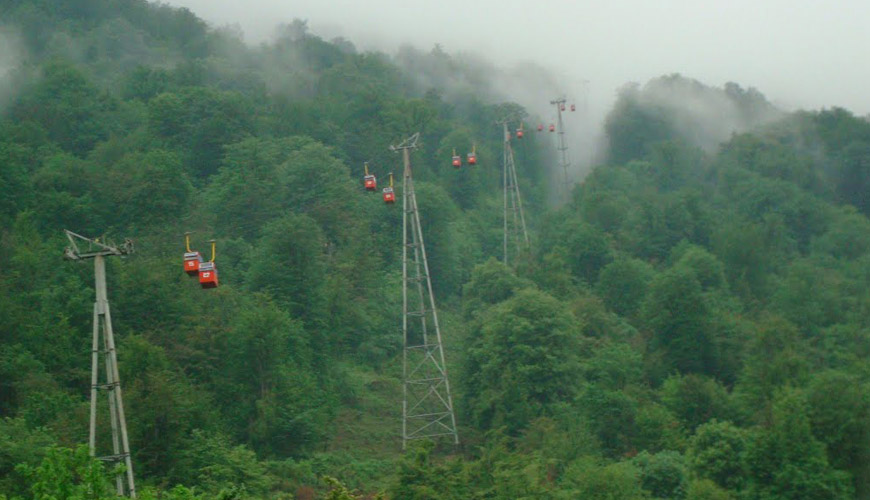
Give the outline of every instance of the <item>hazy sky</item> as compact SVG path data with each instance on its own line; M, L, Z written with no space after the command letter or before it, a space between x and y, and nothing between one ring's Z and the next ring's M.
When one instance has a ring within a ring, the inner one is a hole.
M599 106L609 105L617 88L627 81L645 82L653 77L676 72L718 87L731 80L745 87L755 86L772 101L789 109L843 106L862 116L870 112L870 0L811 1L807 0L621 0L597 1L529 0L403 0L169 0L169 4L187 7L215 26L239 24L249 42L269 40L276 24L298 18L307 20L311 31L324 37L344 36L362 49L377 49L392 53L402 43L411 43L425 50L438 43L448 52L473 51L506 67L531 59L564 76L566 94L580 99L582 80L589 80L589 99Z

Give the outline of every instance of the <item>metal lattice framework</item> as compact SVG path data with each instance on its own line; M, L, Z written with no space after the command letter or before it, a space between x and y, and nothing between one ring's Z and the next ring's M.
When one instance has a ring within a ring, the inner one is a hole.
M549 102L556 106L558 130L558 145L557 149L560 153L561 166L562 166L564 174L564 189L566 190L570 189L568 181L568 175L567 173L570 163L567 158L567 147L565 144L564 133L564 126L562 116L562 110L566 102L565 97L560 97Z
M416 148L419 137L418 132L397 146L390 146L391 151L402 151L404 168L403 183L403 242L402 261L403 283L403 311L402 322L404 347L403 358L403 397L402 440L404 450L409 440L450 436L455 444L459 443L454 411L437 312L423 238L410 164L410 150ZM409 306L409 300L416 294L413 306Z
M503 239L504 264L509 266L509 250L512 240L517 255L528 249L530 244L524 215L511 142L511 134L508 127L508 120L499 121L503 127L504 137L503 160L503 192L504 203L503 220L504 224Z
M91 456L96 456L97 413L98 393L101 389L107 392L110 417L113 451L111 455L98 456L100 460L115 464L123 462L125 466L125 473L116 475L117 494L122 496L128 493L131 498L136 498L135 484L123 403L109 303L107 299L105 256L123 256L133 252L133 242L128 239L121 245L102 243L97 239L90 239L67 230L65 232L70 244L65 250L64 254L67 259L74 260L94 259L95 268L95 285L96 297L93 312L92 361L89 436L89 448ZM101 355L105 368L105 382L99 382L99 368ZM76 242L88 245L86 250L81 250Z

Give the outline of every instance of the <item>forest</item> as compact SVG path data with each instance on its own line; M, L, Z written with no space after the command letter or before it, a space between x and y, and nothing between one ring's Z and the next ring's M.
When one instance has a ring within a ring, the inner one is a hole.
M605 122L605 156L566 194L556 192L561 173L552 134L533 130L540 118L502 94L480 68L446 52L405 47L395 55L359 50L347 39L322 39L299 20L282 26L274 40L252 47L234 29L211 27L189 11L143 0L0 0L0 500L115 498L115 470L89 454L90 368L95 288L92 261L64 261L65 229L104 241L134 241L135 253L106 259L108 286L138 498L175 500L236 499L567 499L806 500L870 498L870 165L870 121L843 108L781 112L760 91L731 82L716 88L677 74L623 87ZM400 181L402 157L388 148L419 131L421 143L410 155L461 442L417 439L402 451L402 207L362 188L365 163L383 185L391 171ZM527 135L512 140L531 244L506 266L503 257L502 117L523 117ZM181 269L187 231L193 247L207 255L215 239L221 286L204 290ZM728 127L684 103L704 101L728 108ZM450 156L473 150L479 157L477 166L450 167ZM106 434L109 418L103 402L97 426Z

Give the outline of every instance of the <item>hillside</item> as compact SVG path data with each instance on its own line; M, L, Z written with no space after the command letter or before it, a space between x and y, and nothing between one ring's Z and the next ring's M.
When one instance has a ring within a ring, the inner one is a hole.
M495 123L506 116L540 120L501 95L475 66L440 50L404 49L397 56L357 50L350 40L323 40L299 21L283 26L273 42L250 48L230 29L214 29L185 10L138 0L87 0L62 5L38 0L1 0L0 56L0 498L111 498L113 473L88 456L91 330L95 289L92 263L64 261L65 229L104 241L134 240L136 253L107 260L108 290L139 498L350 498L435 499L531 498L828 499L870 495L870 363L870 226L866 188L870 182L870 123L842 109L786 113L773 108L759 91L731 83L717 89L675 74L624 90L606 121L607 160L573 188L568 202L553 208L550 177L559 175L551 136L531 130L513 144L532 248L506 267L502 260L502 130ZM402 157L388 148L420 131L420 146L411 156L430 272L438 305L461 445L421 440L402 452L402 207L362 188L365 163L384 185L391 171L399 181ZM182 272L185 232L200 253L215 239L221 286L207 291ZM100 406L100 455L110 452L108 407ZM480 164L453 169L450 156L475 149Z

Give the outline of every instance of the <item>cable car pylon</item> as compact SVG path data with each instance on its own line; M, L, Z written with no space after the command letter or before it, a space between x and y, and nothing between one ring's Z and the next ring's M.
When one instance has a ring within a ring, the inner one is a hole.
M509 266L509 252L510 243L512 239L518 256L524 249L528 250L530 243L526 226L511 143L511 134L508 127L508 119L497 122L502 124L504 136L503 167L503 196L504 200L503 217L503 263Z
M101 460L111 463L123 462L125 466L125 473L116 475L116 487L118 495L125 496L125 489L131 498L136 498L136 492L119 375L117 357L106 285L105 256L121 256L133 253L133 242L128 239L120 246L104 243L64 230L71 245L66 248L64 254L67 259L74 260L93 259L95 267L95 287L96 297L93 312L92 361L89 436L89 450L91 456L96 456L96 433L98 390L104 390L108 392L113 451L112 455L97 457ZM102 353L106 371L106 383L99 383L99 358ZM80 250L76 241L88 243L87 250ZM104 343L100 349L100 337ZM123 481L126 475L126 489Z
M418 132L397 146L390 146L391 151L402 151L404 172L403 177L403 248L402 252L403 312L402 320L403 338L403 396L402 419L402 447L406 450L408 440L449 436L457 446L459 441L453 404L437 312L423 238L410 164L410 150L416 149L419 136ZM413 309L409 308L409 295L418 295Z
M562 112L565 111L566 98L561 97L550 101L550 103L556 106L558 129L558 137L559 144L557 149L560 153L561 164L564 174L564 184L566 192L565 198L568 199L567 190L569 190L568 176L567 171L570 164L567 158L567 146L565 146L564 133L564 126L562 116ZM551 132L553 127L551 124Z

